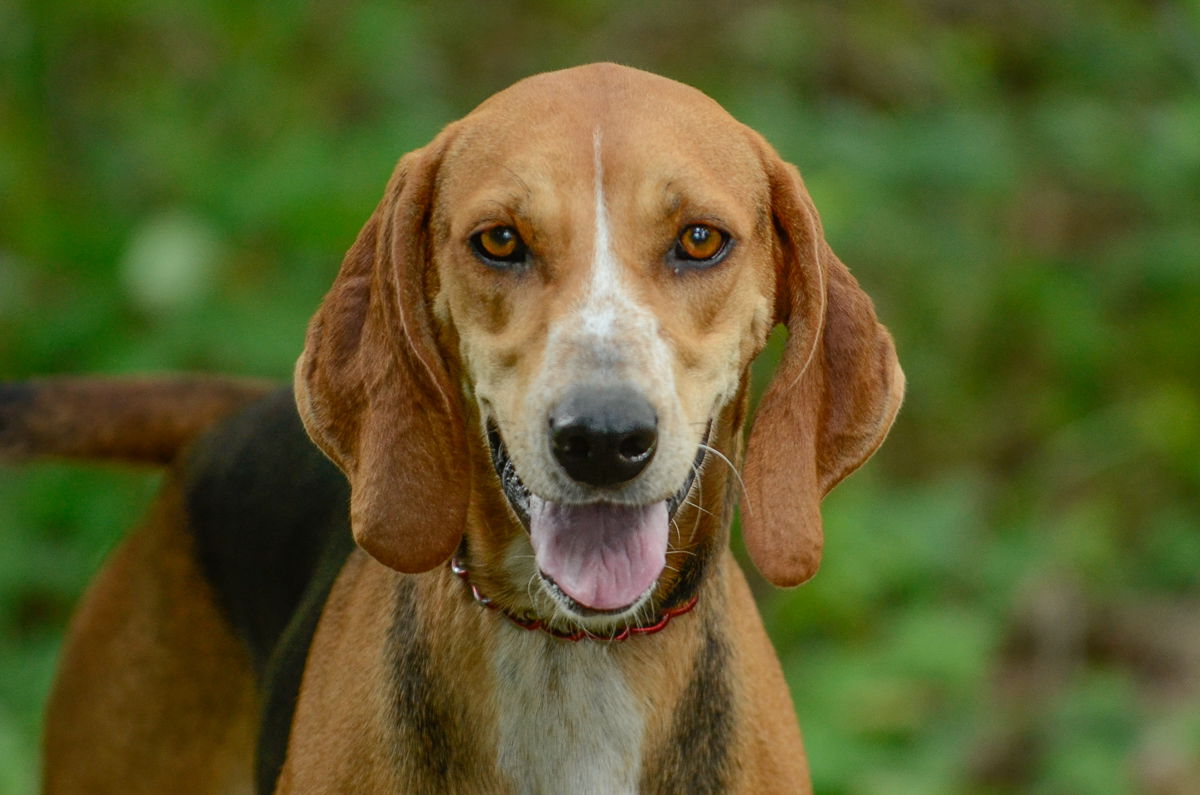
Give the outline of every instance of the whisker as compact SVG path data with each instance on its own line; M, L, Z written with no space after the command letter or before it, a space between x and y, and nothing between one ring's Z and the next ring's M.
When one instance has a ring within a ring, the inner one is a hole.
M675 547L669 546L667 550L668 554L675 554L695 557L698 554L694 551L680 547Z
M635 613L633 624L643 625L652 616L649 612L650 608L650 600L647 600L646 602L639 606Z
M707 444L702 443L700 446L707 451L711 453L726 464L738 482L741 493L745 501L747 512L751 512L752 508L744 481L741 475L730 459L717 449Z
M672 543L668 537L667 548L668 554L672 554L697 555L694 551L683 548ZM681 536L681 531L676 521L672 519L671 523L675 528L678 534Z
M688 505L710 516L716 516L712 512L706 509L699 504L695 502L688 500L684 500L682 504Z
M684 546L684 537L682 529L679 524L677 519L671 519L672 524L675 528L678 542L673 544L668 537L668 552L672 552L689 555L694 555L695 553Z
M703 501L703 479L698 471L695 480L697 491L697 499L701 504ZM698 535L701 513L698 509L693 526L692 537L694 538ZM706 449L709 446L704 445ZM707 456L705 456L705 461L707 460Z
M532 607L536 610L538 609L537 600L534 589L538 575L536 571L528 578L526 589L526 593Z

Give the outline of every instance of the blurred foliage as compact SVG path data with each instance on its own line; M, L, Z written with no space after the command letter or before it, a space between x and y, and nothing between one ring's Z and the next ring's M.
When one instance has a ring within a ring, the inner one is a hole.
M802 168L835 248L871 293L896 336L911 388L898 424L879 456L828 499L825 568L811 584L787 593L756 586L802 718L818 793L1179 793L1200 791L1200 332L1200 6L1194 1L887 0L783 5L695 0L632 4L601 0L500 3L370 2L11 2L0 6L0 377L40 373L206 370L286 377L302 342L303 327L398 158L494 91L529 73L598 59L630 63L702 87ZM151 497L154 475L39 464L0 472L0 792L28 792L35 786L39 715L68 613L102 558Z

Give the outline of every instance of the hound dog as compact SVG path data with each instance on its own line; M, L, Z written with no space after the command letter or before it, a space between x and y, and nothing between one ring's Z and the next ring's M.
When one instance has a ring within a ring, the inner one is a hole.
M740 499L748 555L772 584L794 586L815 573L822 549L820 498L879 447L899 407L904 382L891 339L858 284L831 250L799 175L760 137L693 88L626 67L593 65L531 77L492 97L400 162L310 325L291 391L220 381L45 381L7 386L0 397L0 445L9 451L170 462L167 479L146 521L123 543L92 586L72 623L47 715L44 782L47 792L792 793L809 791L808 769L788 689L728 540L734 503ZM742 455L751 363L778 322L789 330L786 347Z

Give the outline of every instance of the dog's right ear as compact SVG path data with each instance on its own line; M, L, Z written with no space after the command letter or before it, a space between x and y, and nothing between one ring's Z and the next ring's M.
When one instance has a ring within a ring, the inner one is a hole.
M796 169L783 161L764 143L764 161L769 182L776 243L776 319L786 324L789 334L782 361L760 404L751 433L744 470L747 505L741 517L748 554L769 582L790 587L811 578L819 565L823 543L820 501L831 488L868 458L883 441L900 407L905 381L890 334L877 319L872 302L824 239L819 217Z
M346 475L351 487L350 519L355 541L377 560L398 571L413 573L431 569L447 559L458 546L465 525L470 479L461 402L436 343L426 289L430 266L428 224L443 142L439 140L402 158L388 184L386 194L343 261L338 276L308 328L305 348L296 365L294 385L299 413L311 438Z

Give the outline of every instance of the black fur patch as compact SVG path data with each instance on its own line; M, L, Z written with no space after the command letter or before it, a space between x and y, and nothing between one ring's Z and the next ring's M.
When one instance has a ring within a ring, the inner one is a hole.
M189 453L183 467L187 512L199 563L235 633L246 643L260 685L263 707L256 761L256 784L260 793L272 792L285 758L295 706L313 634L332 585L354 545L348 521L349 488L344 477L308 439L297 414L290 389L283 389L255 403L203 436Z
M192 449L183 468L188 515L199 561L232 625L251 651L256 672L261 679L274 649L299 605L330 539L338 536L347 555L351 547L348 516L349 488L344 477L308 439L297 414L290 389L281 390L255 403L203 436Z
M733 736L733 698L725 669L729 658L729 650L725 640L713 627L707 627L703 645L695 661L694 675L676 709L671 737L661 754L647 765L639 790L644 793L703 795L723 793L727 791L729 757L728 748Z
M415 596L415 587L411 578L402 578L398 592L388 644L393 673L395 721L398 729L396 755L413 755L404 766L415 769L414 781L406 782L409 787L421 787L420 791L439 792L463 790L469 781L478 781L478 754L474 737L457 734L453 727L467 725L467 717L454 700L453 672L439 672L432 663L429 648L425 639L428 629L422 625Z
M262 695L263 701L256 756L256 777L257 791L265 795L274 791L286 757L291 728L308 655L317 626L330 592L353 546L350 533L332 533L310 583L268 662L263 679Z
M708 573L716 548L717 537L712 537L705 543L693 550L692 554L685 556L677 579L670 593L664 598L661 609L666 610L677 608L685 604L697 594Z

